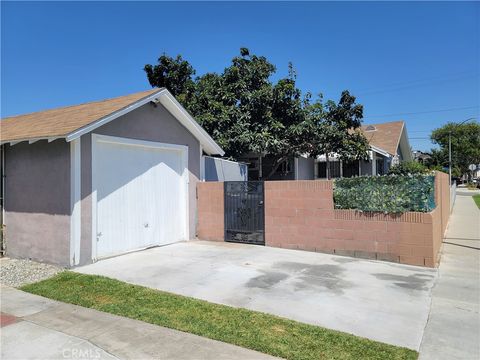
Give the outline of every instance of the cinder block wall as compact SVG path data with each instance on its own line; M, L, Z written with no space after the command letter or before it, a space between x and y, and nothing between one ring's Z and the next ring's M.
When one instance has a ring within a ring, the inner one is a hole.
M354 210L335 210L333 202L333 181L275 181L265 182L265 241L267 246L288 248L391 261L407 264L434 267L439 260L438 256L449 215L449 199L448 174L437 173L435 185L437 207L431 213L409 212L399 215L376 213L365 213ZM198 187L199 220L198 237L202 239L223 241L224 237L223 194L223 183L200 183Z
M197 213L198 211L197 237L203 240L224 241L224 182L199 182L197 185Z
M440 251L444 235L447 227L450 214L450 187L448 174L441 172L436 172L435 183L435 199L436 207L432 214L435 218L433 222L434 226L433 227L434 235L432 238L434 253L434 259L437 264L440 259Z
M362 213L354 210L334 210L332 181L284 181L282 182L266 182L265 187L265 211L266 227L265 231L266 245L287 248L332 253L351 256L392 261L408 264L434 267L435 262L433 244L433 215L429 213L417 213L411 212L400 215Z
M336 241L333 217L332 181L307 181L275 181L265 182L265 241L268 246L282 247L314 251L332 252Z

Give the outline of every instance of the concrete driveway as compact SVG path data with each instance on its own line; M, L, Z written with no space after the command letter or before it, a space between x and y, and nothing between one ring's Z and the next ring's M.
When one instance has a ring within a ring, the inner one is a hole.
M418 350L428 316L431 299L431 291L436 275L436 270L411 266L308 252L239 244L193 241L155 248L108 259L75 270L82 273L102 275L128 282L213 302L265 312L307 323L321 326L396 345Z

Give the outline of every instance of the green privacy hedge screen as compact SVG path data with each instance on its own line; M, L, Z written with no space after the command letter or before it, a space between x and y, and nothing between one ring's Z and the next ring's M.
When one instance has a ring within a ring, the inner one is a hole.
M397 176L393 175L379 176L364 176L349 178L344 178L336 179L334 183L334 200L335 208L340 209L356 209L362 211L392 213L401 213L409 211L426 212L433 210L435 206L434 195L434 175L419 175L413 175Z

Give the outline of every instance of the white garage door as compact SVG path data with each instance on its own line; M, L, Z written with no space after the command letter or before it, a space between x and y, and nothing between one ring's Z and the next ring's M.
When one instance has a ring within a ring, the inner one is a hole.
M162 245L187 239L187 217L187 147L98 135L93 135L93 167L92 172L93 188L96 207L93 214L96 218L96 240L96 249L93 253L94 259L118 254L155 245Z

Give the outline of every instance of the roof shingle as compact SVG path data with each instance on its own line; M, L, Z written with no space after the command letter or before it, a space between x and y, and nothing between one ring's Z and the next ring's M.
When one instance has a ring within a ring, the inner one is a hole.
M105 100L92 102L76 105L5 118L0 121L0 137L2 142L45 138L64 137L70 133L85 126L120 110L162 89L156 88L151 90Z
M376 124L370 124L362 126L361 128L370 145L372 145L386 151L394 156L397 154L397 148L399 144L401 135L404 127L404 121L394 121L396 122L391 122ZM367 126L374 126L376 130L370 131L366 131Z

